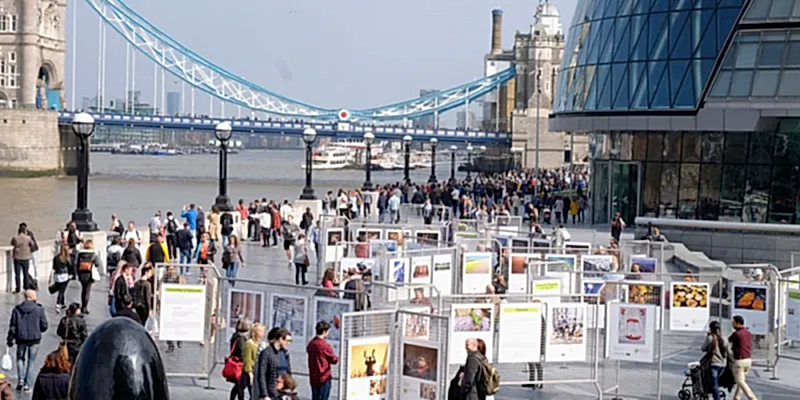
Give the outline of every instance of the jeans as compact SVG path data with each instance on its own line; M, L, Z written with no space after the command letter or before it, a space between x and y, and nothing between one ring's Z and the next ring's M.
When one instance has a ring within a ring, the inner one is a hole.
M17 343L17 370L19 383L25 386L32 386L35 380L32 372L37 355L39 344L21 344Z
M723 367L712 366L710 371L711 373L712 395L714 400L720 400L719 382L719 378L722 374L725 368Z
M29 274L29 268L30 260L20 260L14 259L15 281L15 291L20 291L20 279L22 278L23 289L28 290L31 286L31 278Z
M230 235L222 235L222 248L224 249L228 244L230 239Z
M252 384L249 373L242 372L237 386L235 386L239 399L243 400L248 398L252 398Z
M329 399L332 383L330 379L321 386L317 387L311 386L312 394L312 400L327 400Z
M308 284L307 280L306 279L307 268L304 263L295 263L296 268L296 272L295 277L296 285L300 285L301 283L304 285Z
M192 250L190 249L181 249L180 252L180 263L183 264L188 264L192 263ZM184 269L187 273L190 267L183 267L181 266L179 271L182 276L184 273Z
M226 278L236 278L238 271L240 263L238 262L233 262L226 267L225 274ZM236 282L232 281L230 283L231 287L235 287L235 283Z
M732 368L735 382L736 384L736 389L734 395L734 400L741 400L743 393L751 400L757 399L756 397L746 382L746 374L750 371L752 364L751 359L744 359L740 360L736 360Z

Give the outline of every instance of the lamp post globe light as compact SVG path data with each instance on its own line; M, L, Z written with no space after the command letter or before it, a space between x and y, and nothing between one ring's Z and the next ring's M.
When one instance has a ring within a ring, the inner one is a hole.
M431 150L431 173L427 183L437 183L436 170L436 150L438 142L438 139L434 138L430 138Z
M374 141L375 137L372 132L366 132L363 137L365 145L366 152L365 157L365 181L361 191L374 191L373 185L371 181L371 172L372 166L371 157L372 159L371 150L371 146Z
M317 132L311 128L306 128L302 134L302 139L306 145L305 164L305 186L299 198L302 200L317 200L312 186L312 166L313 162L312 157L312 148L317 136Z
M455 180L456 160L456 158L457 146L453 145L450 146L451 158L451 165L450 176L450 180L453 181Z
M95 120L89 113L78 113L73 117L72 124L73 131L79 139L79 143L77 191L77 205L76 209L72 214L72 221L74 221L79 231L92 232L98 230L97 225L93 220L91 211L88 208L88 187L89 165L89 139L93 133L95 128Z
M470 146L469 143L466 148L467 156L467 174L466 179L469 180L471 179L471 174L472 164L471 159L474 149L471 144Z
M220 211L224 212L234 210L230 203L230 199L227 193L227 171L228 143L232 136L232 127L231 123L226 121L218 123L215 128L215 134L216 138L219 142L219 192L214 204Z
M410 135L406 135L403 137L404 149L404 178L406 183L410 184L410 149L413 139Z

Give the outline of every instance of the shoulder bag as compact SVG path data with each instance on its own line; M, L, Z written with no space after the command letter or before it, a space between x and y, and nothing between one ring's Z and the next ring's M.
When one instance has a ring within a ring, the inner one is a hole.
M234 357L233 353L240 339L238 336L232 345L230 350L229 355L225 360L224 368L221 372L223 378L232 383L238 383L240 377L242 372L243 361L238 357Z

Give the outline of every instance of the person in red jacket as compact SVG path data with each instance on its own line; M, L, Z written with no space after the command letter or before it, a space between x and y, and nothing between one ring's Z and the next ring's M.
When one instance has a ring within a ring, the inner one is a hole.
M330 332L331 326L327 321L321 321L316 324L316 336L308 343L307 348L309 375L310 383L312 391L312 400L328 400L330 395L332 375L331 366L337 364L339 360L338 356L334 352L332 346L325 340Z

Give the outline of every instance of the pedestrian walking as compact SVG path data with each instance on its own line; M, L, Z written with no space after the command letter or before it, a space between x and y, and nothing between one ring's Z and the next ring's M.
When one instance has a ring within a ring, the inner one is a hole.
M737 386L734 395L734 400L741 400L743 393L749 400L756 400L757 398L749 386L746 381L746 376L749 372L752 366L751 354L753 338L751 334L745 327L745 322L743 316L737 315L732 318L732 325L734 332L730 335L729 340L734 360L732 368L735 382Z
M70 262L69 249L65 246L61 246L57 255L53 258L52 265L52 275L51 280L52 282L49 288L51 294L55 291L57 294L55 310L59 313L65 306L65 292L69 282L70 276L73 270Z
M16 343L17 373L18 379L17 390L22 390L27 393L31 392L31 386L35 381L32 370L35 363L39 345L42 338L42 334L48 330L48 323L44 309L37 301L37 293L32 290L26 290L24 295L26 299L12 310L7 339L7 347L13 347Z
M479 390L479 383L482 377L483 363L482 356L478 348L478 341L474 338L468 338L465 342L465 348L467 352L467 358L464 367L463 377L462 375L460 392L462 400L485 400L487 395Z
M32 398L36 400L66 399L69 398L69 391L70 375L72 364L68 356L68 352L66 347L63 343L57 350L47 355L43 366L35 382Z
M89 309L91 290L93 283L99 280L99 268L100 266L98 256L94 248L94 244L92 240L87 240L84 244L84 248L77 254L77 265L74 272L81 284L81 306L83 314L89 315Z
M242 255L239 238L235 234L230 237L229 243L225 246L222 257L223 268L225 271L226 278L231 278L235 279L238 273L239 266L244 267L245 263ZM235 281L230 281L231 288L235 286Z
M308 283L306 276L310 262L308 254L308 248L305 235L303 233L299 233L294 243L293 260L296 269L295 278L296 285L307 285Z
M319 321L316 325L315 329L316 335L307 345L307 352L310 384L312 393L312 400L329 400L332 383L332 374L331 365L337 364L339 360L332 347L326 340L330 332L331 326L327 321Z
M288 347L292 340L291 332L283 328L279 328L278 332L275 335L275 341L268 347L259 354L256 368L255 379L258 389L259 394L262 399L279 399L280 393L277 387L278 379L280 375L280 356L281 350L288 350ZM286 354L287 370L291 372L291 365L287 352Z
M84 318L81 312L81 307L79 303L72 303L67 310L66 314L61 320L57 328L57 335L60 337L67 347L70 363L74 363L82 345L86 340L88 336L88 332Z
M30 261L34 250L34 242L27 234L27 228L21 225L18 229L17 235L12 237L10 243L13 248L12 253L15 277L15 288L14 293L20 293L21 281L23 290L32 289L34 284L29 274Z

